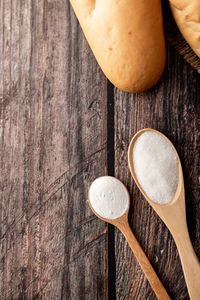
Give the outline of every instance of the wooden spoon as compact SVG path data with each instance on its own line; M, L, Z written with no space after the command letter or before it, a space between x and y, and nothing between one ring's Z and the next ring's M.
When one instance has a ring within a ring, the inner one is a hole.
M129 225L128 220L128 216L130 205L130 199L129 194L126 188L121 181L117 180L120 185L126 190L128 197L128 207L124 214L119 217L115 219L109 219L101 217L94 209L91 203L90 194L90 190L89 193L89 203L90 207L96 216L102 220L111 224L115 226L122 232L140 265L150 284L158 299L163 300L169 300L170 298L167 293L164 287L153 268L138 242L135 237ZM103 188L102 187L102 192L104 192ZM111 185L111 189L112 191L112 187Z
M200 300L200 264L192 246L189 235L186 220L185 203L184 182L182 168L180 160L175 148L168 138L159 132L155 130L147 128L142 130L135 134L130 143L128 151L128 161L130 170L133 178L141 192L146 199L153 208L164 222L170 231L175 241L180 257L185 278L191 300ZM151 131L156 133L160 135L170 144L174 151L177 157L178 163L178 181L177 188L172 201L166 204L158 204L154 202L149 198L140 185L138 181L134 170L133 157L133 151L134 145L137 139L140 135L147 131Z

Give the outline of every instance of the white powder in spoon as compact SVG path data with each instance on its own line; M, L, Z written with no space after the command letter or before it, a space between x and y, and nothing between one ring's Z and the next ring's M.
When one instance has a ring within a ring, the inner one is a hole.
M117 179L113 177L109 176L104 176L96 179L91 185L89 191L89 200L95 212L100 216L107 219L115 219L121 216L126 212L129 207L129 195L127 190L123 184Z
M133 148L133 164L135 173L138 181L144 191L151 200L157 203L161 204L165 204L170 202L173 198L176 191L178 180L178 163L177 158L175 152L169 143L160 135L154 132L146 131L140 135L137 139Z

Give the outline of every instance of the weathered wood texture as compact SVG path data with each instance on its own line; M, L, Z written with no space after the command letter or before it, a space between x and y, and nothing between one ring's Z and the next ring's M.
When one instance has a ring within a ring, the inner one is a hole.
M0 44L1 69L0 74L1 119L1 191L0 214L1 237L0 246L0 299L107 299L107 294L107 225L97 219L86 204L88 185L95 177L104 174L106 166L106 81L89 48L68 1L28 0L24 1L0 0L1 21Z
M134 95L129 95L115 89L115 119L116 129L115 138L116 142L115 157L115 175L125 183L129 188L132 200L132 208L130 214L130 221L134 232L161 279L172 299L189 299L176 247L174 242L168 230L153 210L148 204L138 190L132 179L128 169L127 158L127 149L132 136L139 130L143 128L150 127L161 131L173 142L180 156L183 168L185 178L187 219L192 243L199 258L200 258L200 200L199 179L200 157L199 147L200 143L200 76L179 56L170 49L168 49L168 58L166 70L161 80L154 89L142 94ZM156 299L146 279L131 252L120 233L116 231L115 239L116 249L116 268L117 276L116 281L117 299Z
M186 188L187 218L191 237L196 253L200 258L200 223L199 180L200 156L199 152L200 136L200 76L172 50L168 48L168 61L164 75L156 87L145 93L134 95L121 92L108 85L89 48L68 1L62 0L0 0L0 38L1 162L0 238L0 299L62 299L73 300L116 299L156 299L153 293L122 235L115 229L116 287L116 292L112 289L115 285L115 269L113 257L114 249L108 252L108 245L112 245L112 229L108 236L107 225L97 219L86 204L88 186L94 178L109 172L111 174L115 165L115 175L127 185L131 193L132 201L130 216L131 225L136 236L173 299L189 299L186 288L176 247L167 229L145 201L133 183L127 164L127 148L133 133L144 127L152 127L163 132L172 140L180 155L183 166ZM113 133L115 134L115 150L111 149ZM108 289L108 266L110 270L110 284Z

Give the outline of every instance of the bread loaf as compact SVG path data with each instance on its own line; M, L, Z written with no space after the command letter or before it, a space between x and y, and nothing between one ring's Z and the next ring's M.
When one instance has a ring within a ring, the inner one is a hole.
M96 0L70 0L73 8L91 48L100 66L105 74L112 83L119 88L125 91L132 92L141 92L155 85L163 73L165 62L165 47L162 18L161 5L160 0Z
M183 36L190 45L194 52L200 57L200 0L170 0L170 4L173 16Z

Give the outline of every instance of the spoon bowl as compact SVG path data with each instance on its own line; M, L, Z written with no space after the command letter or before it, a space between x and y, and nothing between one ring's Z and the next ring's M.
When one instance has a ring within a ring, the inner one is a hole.
M164 135L158 131L148 128L139 131L135 134L130 143L128 151L128 162L131 173L134 180L144 197L149 203L164 222L170 231L175 241L178 250L182 265L184 274L190 297L193 300L200 300L200 265L191 243L187 227L185 205L185 201L184 182L182 168L181 163L179 157L175 148L168 138ZM175 153L177 159L178 165L178 180L176 190L172 200L166 204L159 204L151 200L145 192L141 186L137 178L134 167L134 157L133 150L136 142L139 137L144 133L149 131L157 134L164 138L167 142L172 148Z
M111 219L103 217L97 213L93 206L91 202L92 198L90 191L92 186L96 180L100 180L104 178L114 178L109 176L104 176L95 180L91 186L89 192L88 199L89 205L91 209L96 216L102 220L115 226L122 232L140 265L150 284L158 299L161 300L171 300L167 293L165 289L149 261L142 249L135 237L129 225L128 221L128 217L130 205L130 197L128 191L121 181L115 179L118 183L124 190L127 194L127 198L128 204L127 208L119 217ZM105 192L104 188L103 186L101 191L100 189L100 195ZM111 191L114 189L111 182L109 187ZM99 197L96 198L99 200Z
M180 208L181 205L181 210L180 210L182 213L181 217L186 216L185 211L185 198L183 174L180 159L177 152L175 148L169 139L164 135L160 132L153 129L147 128L148 129L143 129L136 133L132 139L129 145L128 154L128 162L130 171L133 178L137 186L143 195L144 197L154 209L170 230L172 225L172 232L174 228L174 224L173 217L170 217L169 213L173 213L171 208L173 205L173 208L177 206ZM141 186L138 180L134 169L133 158L133 149L138 138L145 132L153 132L160 135L163 139L164 138L174 151L177 159L178 165L178 181L176 190L173 198L169 203L163 204L162 205L155 202L150 199ZM174 213L177 214L177 212Z
M121 226L123 226L123 224L127 224L128 223L128 219L130 204L130 195L129 197L129 203L128 208L123 215L117 218L113 219L111 219L105 218L99 215L94 209L90 201L90 197L88 197L88 203L91 209L96 216L103 221L113 225L118 228L120 229ZM124 187L126 188L125 185Z

